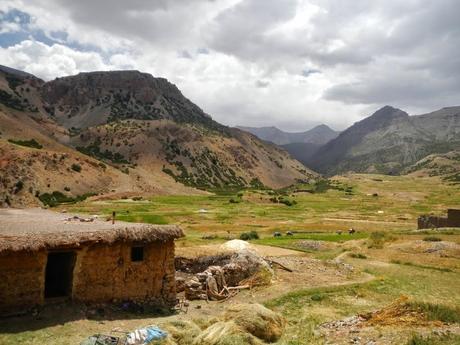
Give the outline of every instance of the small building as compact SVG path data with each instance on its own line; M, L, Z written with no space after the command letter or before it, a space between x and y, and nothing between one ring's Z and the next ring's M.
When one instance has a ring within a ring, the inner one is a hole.
M442 217L430 215L423 215L418 218L418 229L442 228L449 227L460 227L460 209L447 209L447 217Z
M174 239L184 236L182 230L177 226L165 226L120 222L115 223L99 220L85 221L77 217L71 218L66 214L37 209L22 210L12 209L0 209L0 312L17 311L61 299L87 303L132 301L162 306L172 306L176 300L174 256Z

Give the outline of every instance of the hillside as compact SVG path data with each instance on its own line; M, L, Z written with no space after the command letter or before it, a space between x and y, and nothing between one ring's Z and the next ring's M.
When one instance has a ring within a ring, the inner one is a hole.
M0 203L13 206L41 204L40 200L81 198L93 194L188 194L216 188L246 187L265 185L276 189L316 175L281 149L241 130L228 128L216 122L182 94L177 87L166 80L136 71L124 71L84 73L47 82L21 71L0 67L0 126L1 178Z
M348 171L395 174L401 173L408 167L430 154L437 153L443 153L460 149L460 107L449 107L427 114L415 116L409 116L406 112L389 106L385 106L370 116L361 121L356 123L343 132L339 136L320 148L306 163L310 167L324 173L331 175Z
M338 136L339 132L334 131L329 127L323 124L315 127L307 131L301 132L286 132L274 127L246 127L240 126L237 128L251 133L263 140L275 143L282 146L295 143L306 143L320 146L325 144Z
M404 170L404 172L412 176L420 177L433 176L440 176L443 180L454 183L460 183L460 151L452 151L444 154L432 154L422 159Z

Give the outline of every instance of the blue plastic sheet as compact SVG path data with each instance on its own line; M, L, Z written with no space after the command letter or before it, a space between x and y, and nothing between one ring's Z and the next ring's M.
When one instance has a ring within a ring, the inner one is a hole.
M163 331L163 330L156 326L149 326L144 328L138 329L128 334L127 339L127 345L147 345L153 341L161 340L167 337L167 332Z

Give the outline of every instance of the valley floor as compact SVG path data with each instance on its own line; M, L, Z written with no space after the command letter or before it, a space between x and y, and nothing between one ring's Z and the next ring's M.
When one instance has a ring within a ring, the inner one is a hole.
M460 208L460 185L448 185L436 178L394 177L374 175L350 175L334 179L337 187L318 192L289 190L283 195L297 203L291 206L270 201L274 197L270 191L250 191L198 196L162 196L144 200L92 200L76 205L60 206L60 211L109 215L115 209L119 220L181 224L188 237L177 242L176 255L191 257L219 253L221 244L229 238L238 238L243 231L256 230L261 238L249 241L262 256L274 258L295 272L276 270L276 278L272 285L242 292L225 303L192 301L187 313L170 316L122 312L110 309L95 310L72 306L49 306L41 314L0 320L0 344L77 344L90 334L125 331L156 323L167 318L191 320L204 327L228 305L244 301L262 303L287 318L287 329L277 345L313 344L460 344L460 229L415 231L417 215L432 212L442 214L449 207ZM358 232L351 236L346 232L351 226ZM284 236L273 238L273 231L279 231ZM293 236L285 236L286 231L294 232Z

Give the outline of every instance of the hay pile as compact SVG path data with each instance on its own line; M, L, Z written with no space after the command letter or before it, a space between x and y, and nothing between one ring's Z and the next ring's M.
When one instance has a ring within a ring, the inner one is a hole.
M424 314L420 311L416 310L413 310L408 302L408 297L403 296L398 299L389 305L381 309L367 314L361 315L365 320L364 325L369 325L373 326L380 325L397 325L406 324L417 325L425 323L426 319Z
M212 325L202 332L196 339L193 345L216 345L247 344L258 345L277 341L281 336L284 330L285 325L285 321L283 317L259 304L237 304L227 308L219 322Z
M285 325L285 318L259 304L238 304L228 307L220 318L215 319L213 324L202 331L195 323L190 321L174 320L160 323L159 327L168 332L168 336L165 340L153 344L164 345L234 345L238 344L253 345L262 345L278 341L282 335Z
M419 326L440 326L451 323L460 323L460 308L447 306L440 304L435 304L424 302L411 301L407 296L402 296L390 305L382 309L363 315L359 315L364 319L363 326L390 326L394 325Z

